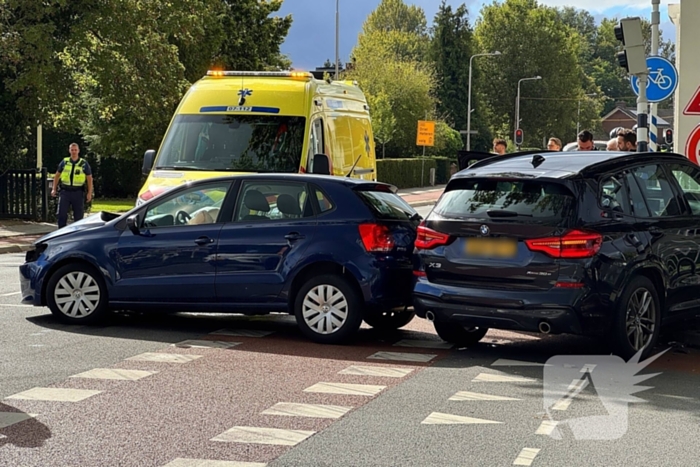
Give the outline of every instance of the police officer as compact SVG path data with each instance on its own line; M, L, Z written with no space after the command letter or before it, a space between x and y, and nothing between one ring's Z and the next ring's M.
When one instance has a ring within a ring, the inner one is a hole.
M93 190L93 181L91 169L87 161L79 157L80 150L78 144L72 143L69 147L70 157L66 157L59 163L57 171L54 177L52 192L53 197L57 197L57 189L60 185L60 191L57 215L59 228L63 227L67 224L68 211L72 207L75 222L82 219L84 214L85 190L87 184L87 202L91 202Z

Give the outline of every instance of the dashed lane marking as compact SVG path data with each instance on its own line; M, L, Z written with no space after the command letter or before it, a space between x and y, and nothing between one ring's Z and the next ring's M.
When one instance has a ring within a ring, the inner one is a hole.
M21 294L21 292L10 292L12 293L8 293L0 294L0 297L7 297Z
M460 391L453 395L449 400L454 401L518 401L522 399L520 399L502 396L486 394L472 392L466 391Z
M336 419L342 417L353 408L349 407L329 405L307 404L280 402L262 412L262 414L269 415L296 416L314 418L325 418Z
M12 425L35 417L36 415L32 414L28 414L23 412L0 412L0 429L7 427Z
M432 425L441 424L439 425L448 424L502 424L502 422L482 419L464 416L434 412L433 412L420 423L423 424L434 424Z
M412 372L413 369L372 366L361 366L353 365L341 371L337 374L368 376L388 377L397 378L404 377Z
M450 343L434 340L423 340L407 339L403 339L394 344L394 346L407 347L420 348L443 349L450 349L455 346Z
M177 458L162 467L266 467L266 463L232 461L183 458Z
M373 396L377 394L386 388L386 386L374 385L354 384L327 382L321 382L304 389L304 392L336 394L348 395Z
M275 445L294 446L314 434L316 431L294 430L288 430L271 428L236 426L211 439L211 441L245 443Z
M62 388L46 388L36 387L7 397L6 399L25 400L48 401L71 402L78 402L101 393L103 391Z
M540 435L545 435L550 436L557 428L558 422L553 420L544 420L538 428L535 434Z
M526 466L531 466L535 458L540 451L540 449L532 448L523 448L518 456L513 463L513 465Z
M242 343L238 342L216 341L202 340L187 340L182 342L171 345L180 348L213 348L228 349L236 346Z
M480 373L477 377L472 380L472 382L530 382L536 382L537 380L530 378L521 377L517 376L512 376L496 374L484 373Z
M490 365L493 366L513 366L534 367L538 367L551 366L551 365L534 362L520 361L516 360L502 359L498 359Z
M437 357L437 355L431 354L408 353L396 352L378 352L367 357L367 359L400 361L417 362L425 363Z
M158 353L152 353L149 352L141 354L125 359L131 361L147 361L151 362L174 363L186 363L202 357L202 355L188 355L180 354Z
M274 333L274 331L255 330L243 329L223 329L210 333L210 335L219 335L239 337L250 337L257 338L266 336Z
M83 378L109 380L118 380L135 381L157 373L158 372L153 371L130 370L124 369L113 369L97 368L71 376L71 378Z

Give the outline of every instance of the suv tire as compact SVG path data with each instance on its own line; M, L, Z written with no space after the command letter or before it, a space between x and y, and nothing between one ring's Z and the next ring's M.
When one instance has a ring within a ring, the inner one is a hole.
M439 322L435 321L434 325L436 332L440 338L447 342L458 345L469 346L477 344L486 334L488 332L488 328L475 327L467 327L454 323L449 323Z
M344 278L336 275L313 276L303 284L296 295L294 306L294 312L297 323L302 333L308 338L316 342L324 344L338 344L347 342L358 330L362 322L362 308L363 302L355 288Z
M615 353L627 361L639 351L640 343L644 345L640 360L649 356L654 348L660 334L661 312L657 291L652 282L646 276L634 276L626 286L618 302L615 317L611 340Z
M411 309L397 308L396 309L384 310L372 310L365 313L364 320L366 323L373 328L382 331L392 331L401 328L411 322L415 315L415 310Z

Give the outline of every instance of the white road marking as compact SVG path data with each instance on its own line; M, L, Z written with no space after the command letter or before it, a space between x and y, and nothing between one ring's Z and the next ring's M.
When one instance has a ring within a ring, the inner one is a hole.
M258 338L273 334L274 331L255 330L239 329L222 329L217 331L210 333L210 335L221 335L239 337L254 337Z
M503 359L499 359L490 365L492 366L511 366L534 367L538 367L551 366L551 365L534 362L521 361L515 360Z
M241 344L240 342L214 341L206 340L188 340L171 345L180 348L217 348L226 349L234 347Z
M480 373L477 377L472 380L472 382L536 382L537 380L531 378L527 378L518 376L512 376L495 374L485 373Z
M267 467L266 463L251 462L229 461L186 458L177 458L162 467Z
M502 396L485 394L466 391L461 391L454 394L449 400L454 401L517 401L522 399L520 399Z
M588 386L589 382L587 379L579 379L575 380L569 385L568 390L569 392L560 399L552 406L552 410L564 411L568 409L576 396L584 389Z
M168 363L186 363L202 357L202 355L188 355L180 354L158 353L152 353L148 352L127 358L126 360L133 361L144 361Z
M103 391L62 388L46 388L36 387L25 391L21 392L8 397L5 399L31 400L44 401L77 402L81 401L90 397L101 393Z
M557 421L549 420L544 420L539 427L535 433L535 434L540 435L545 435L549 436L556 430L558 423Z
M378 352L374 354L367 357L367 359L384 360L402 361L415 362L428 362L438 356L437 355L431 354L408 353L396 352Z
M0 303L0 307L18 307L35 308L34 305L15 304L10 304Z
M20 292L16 292L0 294L0 297L7 297L21 294L21 290Z
M376 385L352 384L328 382L321 382L303 390L306 392L323 393L334 394L368 396L374 396L386 388L386 386Z
M341 371L337 374L386 377L399 378L404 377L412 372L413 369L398 368L374 366L361 366L353 365Z
M7 427L12 425L35 417L36 415L32 414L28 414L23 412L0 412L0 429Z
M592 372L597 365L595 364L586 364L580 371L581 373Z
M262 414L269 415L295 416L315 418L325 418L336 419L341 417L351 410L352 407L337 406L331 405L308 404L280 402L262 412Z
M487 420L464 416L434 412L433 412L420 423L423 424L497 424L502 424L502 422Z
M276 445L293 446L304 440L315 433L316 431L290 430L256 427L236 426L217 436L211 439L211 441L246 443Z
M451 349L455 345L450 343L436 340L425 340L407 339L403 339L394 344L394 346L405 347L421 348L442 349Z
M121 369L111 369L97 368L85 372L70 376L72 378L85 378L92 379L115 380L122 380L135 381L157 373L154 371L148 371Z
M519 455L515 460L513 464L514 465L527 466L531 466L535 458L540 451L540 449L532 448L523 448Z

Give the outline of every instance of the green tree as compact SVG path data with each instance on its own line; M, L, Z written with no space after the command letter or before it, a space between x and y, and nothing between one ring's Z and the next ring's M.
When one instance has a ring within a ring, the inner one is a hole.
M365 22L359 39L358 48L372 48L375 43L380 42L382 49L390 51L396 59L422 61L426 59L429 42L426 15L421 7L406 5L403 0L382 0L380 4L368 17Z
M536 0L506 0L501 4L495 3L483 7L481 19L476 24L475 34L481 50L499 50L503 54L501 59L482 61L483 72L479 84L493 112L492 121L494 128L510 127L509 134L513 134L515 122L515 107L518 81L524 78L542 76L540 81L526 81L521 84L520 118L525 137L525 146L541 146L542 139L549 136L563 136L575 133L577 114L577 97L583 93L581 84L583 72L579 60L581 44L580 34L572 34L571 28L559 20L557 13L554 9L539 5Z
M396 119L393 114L389 97L385 92L380 91L375 95L367 96L370 108L374 138L382 147L382 158L385 158L385 152L386 144L391 142L396 132Z

